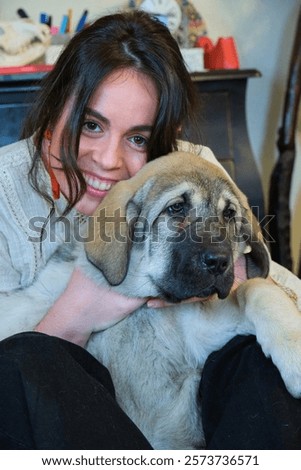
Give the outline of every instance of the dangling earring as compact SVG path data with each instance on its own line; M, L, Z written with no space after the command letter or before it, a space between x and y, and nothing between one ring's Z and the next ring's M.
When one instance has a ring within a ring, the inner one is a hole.
M51 183L52 193L54 200L59 199L60 195L60 186L57 180L50 163L51 151L50 153L51 147L52 132L50 129L46 129L45 133L44 134L45 139L48 141L48 146L47 155L46 168L50 177Z

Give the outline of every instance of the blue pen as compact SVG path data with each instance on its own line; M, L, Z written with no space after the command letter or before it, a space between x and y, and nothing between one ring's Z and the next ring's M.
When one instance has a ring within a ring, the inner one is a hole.
M66 32L67 27L68 23L68 17L67 15L63 15L59 31L60 34L65 34Z
M84 11L76 27L75 32L79 32L80 31L84 28L88 13L88 10L84 10Z

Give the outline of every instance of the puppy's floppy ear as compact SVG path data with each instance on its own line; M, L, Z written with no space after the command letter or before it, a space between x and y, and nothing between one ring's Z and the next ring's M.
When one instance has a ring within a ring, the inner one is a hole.
M157 174L159 161L155 166L153 161L146 165L133 177L128 180L122 181L113 186L103 201L98 207L93 215L89 220L89 233L88 240L85 244L86 253L88 260L100 270L111 285L117 285L121 284L127 273L129 262L132 239L131 235L132 229L139 214L141 204L145 198L149 188L152 186L153 177Z
M130 247L131 246L130 225L127 216L127 206L133 195L130 186L127 181L122 181L112 188L106 197L104 202L100 204L93 215L89 220L89 233L88 240L85 244L86 253L88 260L100 270L111 285L119 285L123 280L126 275L128 267Z
M244 240L246 240L247 248L245 252L246 262L247 278L261 277L266 278L269 272L270 259L267 248L263 240L261 229L257 220L250 208L247 209L247 215L244 219L242 225L242 232Z

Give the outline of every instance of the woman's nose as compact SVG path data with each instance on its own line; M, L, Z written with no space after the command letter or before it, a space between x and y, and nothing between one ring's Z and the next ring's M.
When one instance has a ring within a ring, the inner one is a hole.
M123 153L121 144L118 142L107 142L94 149L93 156L93 160L102 166L103 169L107 170L120 169L123 164Z

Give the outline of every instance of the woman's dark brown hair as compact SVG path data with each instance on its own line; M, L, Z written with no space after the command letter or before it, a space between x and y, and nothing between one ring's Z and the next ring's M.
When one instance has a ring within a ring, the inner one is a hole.
M43 136L46 130L55 126L67 102L71 100L72 105L69 117L66 121L61 141L60 156L70 191L70 199L67 211L71 209L85 191L85 182L77 165L78 146L87 107L94 92L107 76L119 69L130 68L141 71L152 79L158 91L158 110L148 148L148 160L154 159L175 149L180 127L185 128L185 122L194 122L194 88L189 74L185 66L177 43L163 24L143 11L133 11L101 17L84 30L73 37L60 56L54 68L44 79L42 87L24 128L23 137L25 138L35 134L36 149L30 174L31 182L37 191L49 198L42 190L37 179L37 170L41 160Z

